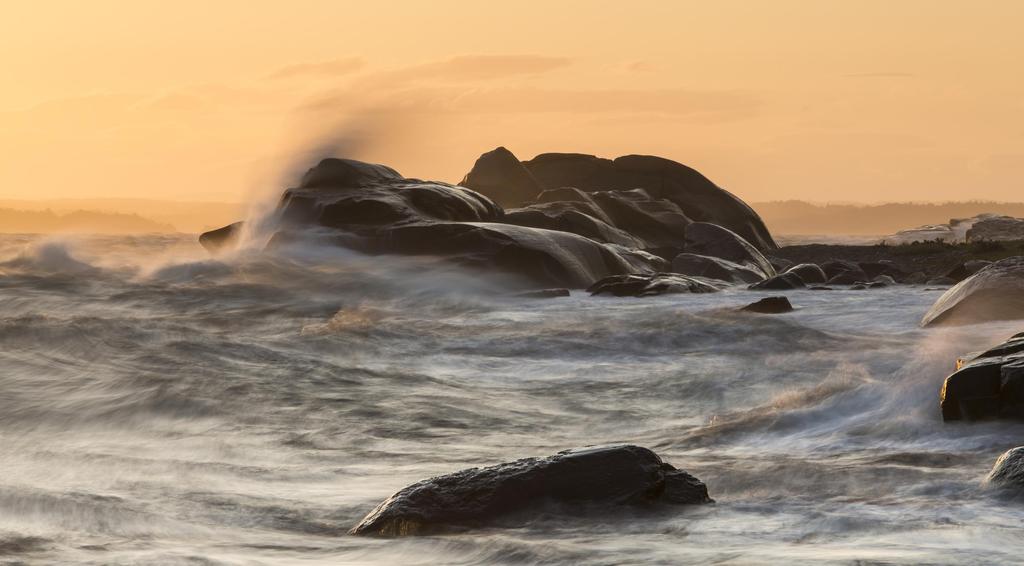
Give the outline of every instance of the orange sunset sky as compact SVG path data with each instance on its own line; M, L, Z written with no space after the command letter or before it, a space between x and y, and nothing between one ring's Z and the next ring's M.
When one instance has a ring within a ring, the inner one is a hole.
M0 199L131 197L239 202L254 192L282 187L321 150L392 165L407 176L458 181L480 153L504 144L524 159L545 151L575 151L610 156L632 153L658 154L689 164L748 201L796 198L815 201L1024 200L1024 75L1022 71L1024 2L857 1L630 2L330 1L4 1L0 37L0 117Z

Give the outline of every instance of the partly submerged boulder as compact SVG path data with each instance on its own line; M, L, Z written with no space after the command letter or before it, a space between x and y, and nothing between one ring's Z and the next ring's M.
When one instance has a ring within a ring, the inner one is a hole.
M583 154L561 153L541 154L523 163L543 188L574 187L588 192L642 188L654 199L666 199L676 204L690 220L721 225L737 233L760 250L771 250L777 247L760 217L745 203L727 191L719 187L695 170L679 163L659 157L638 155L628 155L611 160Z
M756 248L739 235L721 226L702 222L696 222L686 227L685 252L694 254L721 258L735 263L744 264L760 272L763 278L768 278L776 275L774 267Z
M592 295L599 295L608 294L621 297L627 296L634 297L641 297L668 294L691 293L707 293L719 291L723 283L719 281L670 273L657 273L655 274L633 274L609 276L594 283L586 290Z
M800 278L806 285L819 284L824 284L828 279L824 271L818 265L810 263L803 263L790 268L784 273L793 274Z
M776 297L768 297L742 307L740 311L757 313L762 314L778 314L790 312L794 310L788 298L784 296L778 296Z
M762 280L764 276L760 271L748 266L732 262L724 259L687 253L677 254L672 261L672 272L684 275L716 279L736 284L747 283L754 283Z
M227 247L233 246L237 241L244 222L237 222L218 229L202 233L199 238L199 243L208 251L212 253Z
M484 526L503 521L513 522L530 511L544 508L583 511L599 508L600 513L608 514L617 505L700 504L712 502L703 483L695 477L664 462L652 450L630 445L564 451L546 458L530 458L483 468L473 468L419 482L402 489L381 503L349 532L356 535L395 536L422 535Z
M1016 256L999 261L984 267L976 273L948 290L935 302L922 320L922 327L940 324L968 324L998 320L1008 320L1024 318L1024 256Z
M957 370L944 381L940 394L940 405L942 416L945 421L966 419L971 420L990 418L1024 418L1024 332L1013 336L1005 342L979 354L957 360Z
M749 289L754 290L787 290L802 289L806 287L805 283L797 273L793 272L787 272L767 279L754 284L750 285Z
M989 486L1016 492L1024 492L1024 446L1011 449L1003 453L998 459L984 482Z

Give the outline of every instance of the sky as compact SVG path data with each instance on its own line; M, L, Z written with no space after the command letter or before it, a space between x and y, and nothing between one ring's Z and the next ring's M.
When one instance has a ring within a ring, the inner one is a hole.
M643 1L379 1L92 0L88 1L4 1L0 31L0 199L137 198L236 202L289 186L316 158L332 154L388 164L410 177L458 182L480 154L503 144L523 160L550 151L591 153L608 157L634 153L655 154L686 163L747 201L798 199L825 202L1024 200L1024 75L1019 68L1024 52L1024 2L1008 1Z

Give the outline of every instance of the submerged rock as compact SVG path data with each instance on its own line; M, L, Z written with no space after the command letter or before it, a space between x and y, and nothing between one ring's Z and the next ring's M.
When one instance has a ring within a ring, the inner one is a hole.
M579 510L600 507L603 514L611 513L616 505L691 504L711 503L706 486L695 477L664 462L651 450L637 446L624 445L564 451L546 458L530 458L483 468L474 468L422 481L404 488L381 503L349 532L356 535L395 536L421 535L484 526L550 505Z
M1003 453L998 459L986 479L986 484L991 486L1020 492L1024 492L1024 446L1011 449Z
M754 284L748 288L752 290L792 290L805 288L805 284L802 278L796 272L787 272Z
M805 263L790 267L785 273L791 273L797 275L806 285L817 284L824 284L828 279L824 271L817 264Z
M606 294L622 297L624 296L639 297L667 294L692 293L705 293L716 292L720 290L722 283L707 279L671 273L657 273L652 275L642 274L633 274L612 276L599 280L587 289L592 296Z
M1024 318L1024 256L1016 256L996 262L983 268L973 275L948 290L936 301L922 319L922 327L941 324L968 324L998 320L1008 320Z
M513 294L512 296L516 298L552 298L567 297L571 296L570 290L563 288L554 288L552 289L544 289L528 291Z
M206 250L212 253L234 244L237 240L243 225L240 221L217 229L200 234L199 242Z
M957 360L957 370L944 381L940 394L940 404L943 420L947 421L964 419L971 420L991 418L1024 418L1024 333L1013 336L1005 342L979 354Z
M783 295L778 297L769 297L765 298L741 308L741 311L765 314L777 314L790 312L794 310L788 298Z

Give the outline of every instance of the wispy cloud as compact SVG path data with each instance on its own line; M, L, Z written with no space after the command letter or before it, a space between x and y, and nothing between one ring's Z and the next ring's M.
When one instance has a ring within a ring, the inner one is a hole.
M268 78L277 79L285 79L298 77L319 76L331 77L351 74L363 68L365 64L363 59L356 57L351 57L320 62L295 64L283 67L270 74Z

